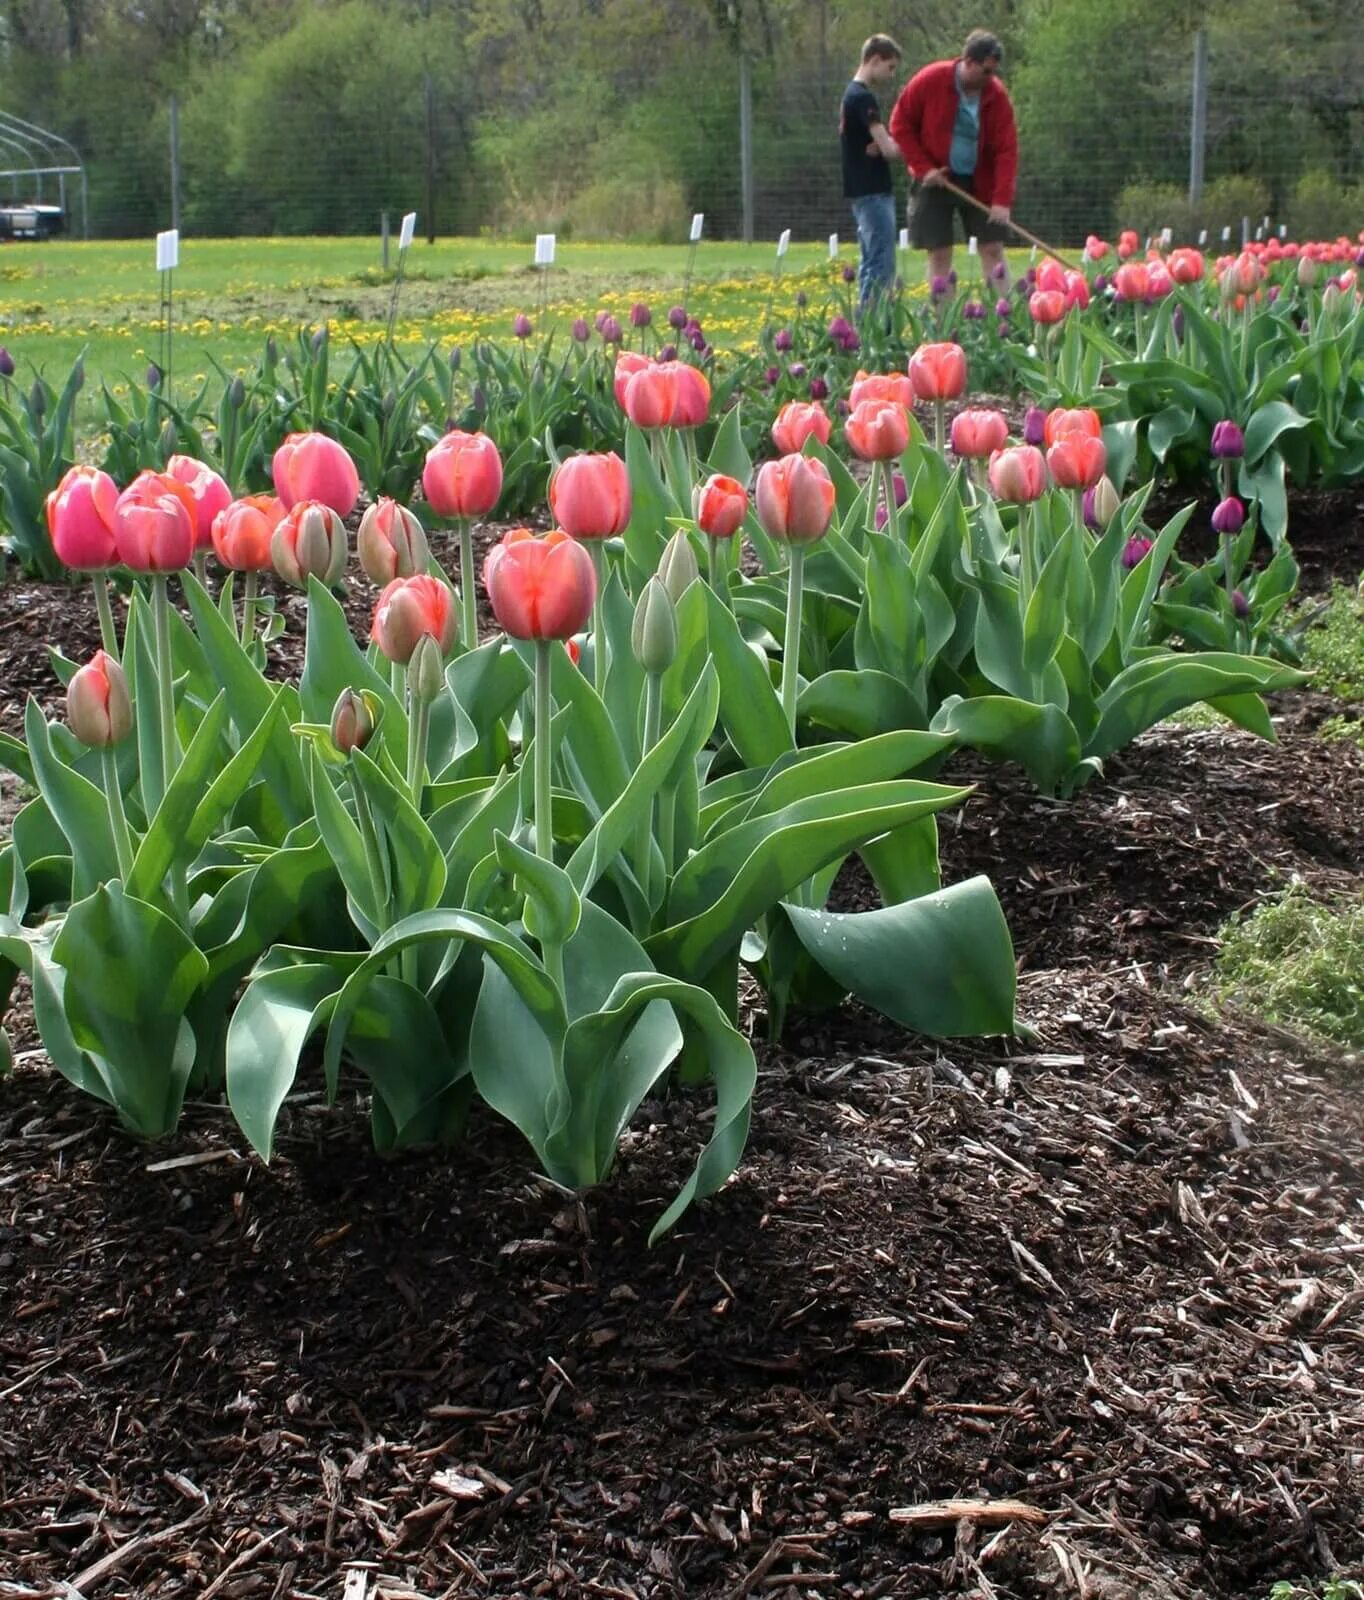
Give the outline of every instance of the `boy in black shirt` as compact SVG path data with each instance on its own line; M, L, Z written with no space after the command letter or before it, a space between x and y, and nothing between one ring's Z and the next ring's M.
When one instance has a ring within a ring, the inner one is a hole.
M851 202L860 245L859 310L864 310L872 296L889 291L895 277L895 204L892 183L893 164L904 158L884 125L876 93L891 88L903 55L897 43L887 35L875 34L862 47L860 66L844 93L841 107L840 128L844 194Z

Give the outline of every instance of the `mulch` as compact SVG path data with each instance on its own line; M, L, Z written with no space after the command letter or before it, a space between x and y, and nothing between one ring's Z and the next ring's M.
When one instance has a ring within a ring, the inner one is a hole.
M651 1250L646 1233L693 1158L706 1107L686 1093L647 1102L626 1138L612 1183L574 1196L541 1179L512 1130L481 1113L457 1150L379 1158L369 1145L358 1081L330 1108L314 1075L286 1105L271 1166L252 1157L222 1106L195 1103L165 1145L139 1145L46 1067L22 1006L12 1021L18 1063L0 1098L0 1596L448 1597L459 1596L970 1596L1243 1600L1298 1575L1364 1571L1364 1170L1364 1112L1357 1061L1201 999L1219 923L1296 874L1324 893L1357 886L1364 863L1364 755L1314 733L1331 702L1304 691L1276 698L1277 746L1228 730L1167 724L1142 737L1070 804L1043 801L1011 770L960 757L947 774L979 785L963 808L940 819L944 879L989 872L1015 933L1024 1037L928 1042L859 1007L792 1019L777 1045L749 1013L761 1069L750 1148L736 1178ZM88 597L15 584L0 592L0 725L13 730L29 687L53 703L47 643L81 654L94 640ZM850 870L837 893L857 905L865 888Z

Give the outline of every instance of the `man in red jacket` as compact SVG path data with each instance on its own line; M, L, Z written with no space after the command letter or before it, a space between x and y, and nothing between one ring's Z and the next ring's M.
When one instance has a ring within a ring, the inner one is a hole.
M952 267L954 213L961 212L965 234L978 238L983 268L996 283L1007 279L1003 248L1017 176L1018 152L1012 101L998 76L1003 53L998 38L983 29L969 34L960 58L932 63L919 70L902 90L890 118L890 134L902 151L910 173L920 184L909 214L911 244L928 252L930 276L946 278ZM941 184L945 177L985 203L988 213L959 199Z

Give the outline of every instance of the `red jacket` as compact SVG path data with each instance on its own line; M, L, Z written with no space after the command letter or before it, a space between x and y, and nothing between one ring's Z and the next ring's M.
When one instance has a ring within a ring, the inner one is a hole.
M928 64L916 73L900 93L890 117L889 132L901 149L910 173L918 179L934 168L947 166L958 105L955 75L956 59ZM972 186L975 195L988 204L1011 205L1014 197L1018 162L1017 134L1011 100L1001 81L993 76L985 79L980 92L980 129L977 164Z

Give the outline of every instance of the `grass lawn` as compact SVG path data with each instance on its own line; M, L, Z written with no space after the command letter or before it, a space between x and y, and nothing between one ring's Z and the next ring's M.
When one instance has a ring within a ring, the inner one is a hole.
M256 357L267 334L290 338L301 324L331 323L333 336L373 342L384 336L394 275L383 271L377 238L187 239L175 277L176 374L190 377L205 370L209 354L231 370ZM643 299L660 322L683 295L688 247L561 243L555 268L542 280L525 242L452 239L412 246L402 289L396 339L419 348L432 340L460 344L476 337L510 337L513 316L524 310L540 330L606 309L625 322L632 303ZM84 348L89 374L115 385L129 372L141 376L159 341L159 286L152 241L19 243L0 250L0 341L17 359L21 381L30 363L57 381ZM826 244L794 244L777 273L774 246L715 242L698 246L689 305L719 348L751 342L768 308L779 319L802 287L817 306L834 290L847 295L840 269L857 261L855 242L843 244L836 264L830 262ZM901 257L906 284L924 293L924 257L916 252ZM964 276L980 268L963 249L957 263ZM1023 250L1010 258L1014 272L1025 269L1029 256Z

